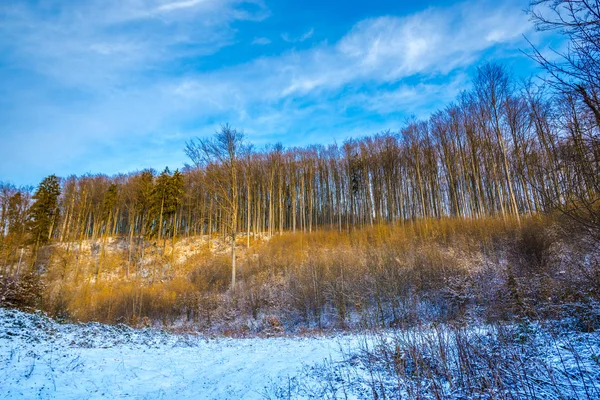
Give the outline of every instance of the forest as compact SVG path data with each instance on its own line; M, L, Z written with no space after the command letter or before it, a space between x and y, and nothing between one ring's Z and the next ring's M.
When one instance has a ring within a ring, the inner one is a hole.
M539 62L543 77L519 81L507 67L496 63L481 64L472 77L472 88L424 120L409 118L401 128L338 143L289 148L279 143L259 149L247 142L242 129L225 124L211 136L192 138L184 145L188 164L180 171L150 169L120 175L48 176L36 188L0 183L0 294L2 306L43 310L63 320L122 322L137 326L160 323L166 326L191 325L236 335L251 332L408 325L424 321L452 321L477 317L495 321L523 318L561 318L577 307L582 325L600 327L597 304L600 294L600 56L600 16L595 2L571 1L552 18L530 14L539 29L559 32L571 45L558 61L547 59L534 48L529 56Z

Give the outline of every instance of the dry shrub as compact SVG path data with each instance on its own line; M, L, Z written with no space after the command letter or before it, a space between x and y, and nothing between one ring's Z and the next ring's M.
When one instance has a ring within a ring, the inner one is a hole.
M42 294L44 290L44 285L38 274L32 273L28 273L20 276L12 277L5 276L0 278L0 307L15 308L26 311L30 311L34 310L42 305Z
M281 321L275 316L269 315L265 315L262 320L263 330L262 328L262 333L267 336L274 336L282 334L284 330Z
M399 226L379 225L349 232L328 231L302 235L284 235L273 239L258 251L257 261L252 263L251 276L262 270L280 271L286 279L286 289L279 303L291 306L290 317L298 323L310 326L327 327L407 325L425 319L449 319L462 318L476 297L475 272L467 268L468 263L484 246L476 241L485 240L494 245L517 229L515 223L492 219L488 222L444 219L439 221L417 221ZM256 287L248 286L252 299L258 299ZM253 306L252 316L257 316L258 307ZM502 228L500 234L494 230L498 227Z
M320 263L319 257L312 255L288 273L288 287L290 303L292 307L303 321L308 324L315 323L320 327L322 323L321 317L325 303L324 290L324 286L325 270Z
M228 287L230 283L231 273L231 268L230 259L226 256L221 255L207 258L203 257L200 259L196 258L188 261L196 265L192 272L187 275L190 281L197 289L202 291L211 290L221 291Z
M488 273L485 278L478 278L478 282L486 284L486 279L492 283L488 283L484 293L488 293L488 301L481 302L487 310L486 318L491 321L502 320L512 320L573 319L578 326L596 326L599 322L595 312L588 311L597 308L597 293L594 289L595 279L588 280L584 269L589 272L593 271L592 263L588 263L595 258L593 249L581 249L579 242L587 238L578 231L560 231L555 219L551 217L543 218L537 217L524 220L521 228L517 230L513 241L508 238L505 246L506 262L497 273Z
M600 372L600 364L586 360L584 346L574 346L571 338L558 338L545 331L535 331L525 327L508 328L489 326L486 332L444 326L425 330L397 331L391 339L387 333L370 342L365 340L361 353L351 358L352 363L341 365L324 365L325 370L334 366L336 382L330 382L327 388L345 386L351 394L354 387L369 387L372 398L451 399L480 399L597 398L599 393L594 380ZM322 393L310 392L313 397L329 397L331 392ZM365 373L354 374L344 368L357 370ZM551 352L557 361L552 362L547 352ZM331 376L323 372L322 376Z
M519 275L526 276L532 274L538 274L550 273L551 262L551 251L554 243L554 239L551 234L549 225L536 218L526 221L520 231L515 244L512 250L513 261Z
M282 274L273 275L270 271L260 271L249 275L247 279L241 282L236 292L240 297L241 307L245 315L257 320L261 313L268 313L272 312L281 314L285 314L289 308L285 295L286 289Z
M177 278L167 282L147 285L138 280L126 281L117 281L92 283L88 282L77 286L64 287L52 300L52 308L53 314L60 312L67 314L77 320L86 321L96 321L109 323L122 322L135 325L145 317L152 320L161 321L166 324L172 321L185 310L178 299L194 291L194 286L184 278Z

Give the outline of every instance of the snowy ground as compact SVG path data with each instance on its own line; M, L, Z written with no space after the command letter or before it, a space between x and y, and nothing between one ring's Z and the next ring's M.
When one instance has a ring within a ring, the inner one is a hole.
M473 328L463 331L442 328L397 332L388 331L376 336L351 335L328 337L296 338L209 339L197 336L167 333L150 329L137 330L126 327L97 324L59 324L41 315L27 314L13 310L0 309L0 399L85 399L108 398L161 399L252 399L335 398L345 399L396 398L430 398L464 399L488 389L479 387L488 375L501 378L509 385L476 398L555 399L600 399L600 333L571 333L550 338L545 331L527 333L528 339L501 346L486 327ZM476 368L468 382L464 381L464 354L457 350L452 338L457 332L468 337L472 363ZM431 382L439 385L441 396L433 392ZM432 366L425 375L418 372ZM373 351L386 346L386 351Z
M277 386L287 381L311 366L327 360L340 360L340 346L353 346L353 340L349 338L288 338L210 339L184 335L172 335L152 330L135 330L122 326L113 327L98 324L62 325L40 316L33 316L15 311L0 309L0 398L13 399L53 398L62 399L118 398L167 399L263 399Z

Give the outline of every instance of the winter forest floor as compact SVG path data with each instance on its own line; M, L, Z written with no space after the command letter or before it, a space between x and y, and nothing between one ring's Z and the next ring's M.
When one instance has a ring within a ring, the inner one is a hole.
M123 325L83 324L59 324L41 314L29 314L14 310L0 309L0 399L81 399L104 398L173 399L242 399L338 398L344 399L397 398L421 398L600 399L600 333L575 333L556 326L551 328L533 324L505 327L481 326L469 329L434 326L403 331L387 330L377 333L309 337L290 337L235 339L175 334L153 329L133 329Z

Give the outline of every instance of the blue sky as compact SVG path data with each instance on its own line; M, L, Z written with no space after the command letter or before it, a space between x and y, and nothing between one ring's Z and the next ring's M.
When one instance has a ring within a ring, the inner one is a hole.
M484 61L498 60L525 77L536 71L535 65L520 52L529 48L522 35L543 46L546 39L535 32L524 12L528 1L417 2L413 1L213 0L13 0L0 2L0 181L33 185L49 174L119 173L147 168L179 168L187 161L182 150L186 139L211 135L225 122L245 132L249 141L258 146L281 141L286 146L336 142L388 129L397 130L408 116L426 117L432 111L448 103L470 85L470 74Z

